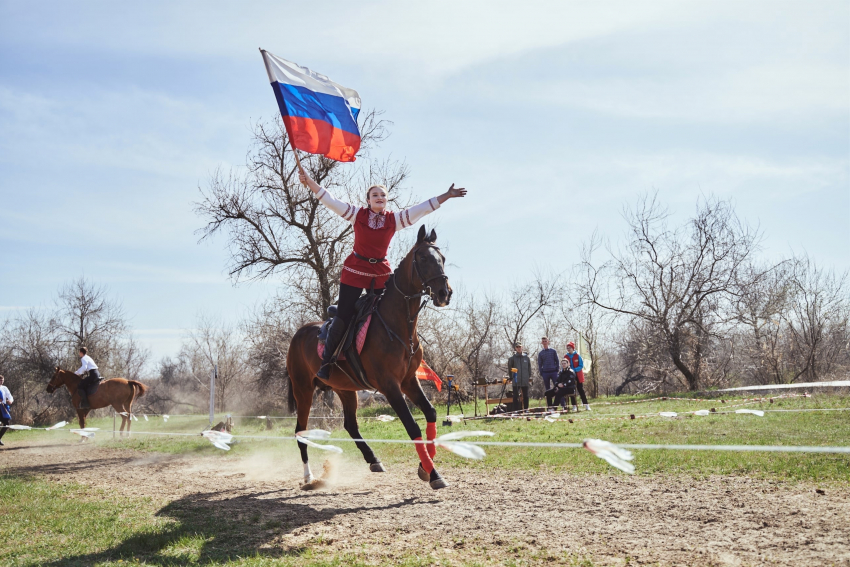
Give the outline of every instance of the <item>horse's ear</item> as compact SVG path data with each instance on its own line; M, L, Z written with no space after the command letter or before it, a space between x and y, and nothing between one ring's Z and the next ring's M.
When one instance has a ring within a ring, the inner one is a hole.
M421 243L425 238L426 236L426 229L424 223L420 228L418 232L417 240L417 244Z
M436 242L437 238L436 230L432 229L429 236L428 235L427 241L432 244Z
M58 372L60 369L59 365L58 367L57 365L55 370Z

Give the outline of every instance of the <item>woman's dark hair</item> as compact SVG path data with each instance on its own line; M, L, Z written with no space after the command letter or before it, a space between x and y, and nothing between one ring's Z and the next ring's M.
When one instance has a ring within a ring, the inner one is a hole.
M80 347L79 352L80 352L84 355L88 354L87 353L87 348L85 347Z

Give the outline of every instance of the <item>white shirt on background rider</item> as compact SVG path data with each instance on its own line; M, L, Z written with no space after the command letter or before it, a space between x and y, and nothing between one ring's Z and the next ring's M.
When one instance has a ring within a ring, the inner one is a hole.
M8 404L12 403L14 400L8 388L4 385L0 387L0 397L2 397L3 403Z
M81 375L93 369L98 369L97 365L96 365L91 357L85 354L81 359L81 367L74 374Z

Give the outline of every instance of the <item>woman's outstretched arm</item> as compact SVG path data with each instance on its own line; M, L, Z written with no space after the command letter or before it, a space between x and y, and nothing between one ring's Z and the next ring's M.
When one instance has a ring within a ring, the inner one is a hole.
M299 167L299 176L301 183L307 186L316 196L319 201L330 210L340 216L347 221L353 223L359 208L346 202L336 198L324 188L315 182L303 169Z
M441 204L451 198L460 197L464 197L467 192L465 188L455 188L453 183L447 192L422 203L396 213L396 231L409 227L428 214L437 210Z

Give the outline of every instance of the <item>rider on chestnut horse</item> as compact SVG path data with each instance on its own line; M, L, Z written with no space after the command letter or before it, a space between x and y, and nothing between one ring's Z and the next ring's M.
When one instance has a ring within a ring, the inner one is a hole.
M78 393L80 397L79 409L90 409L90 403L87 397L95 392L102 379L99 373L98 368L92 358L88 356L86 347L80 347L79 352L81 360L81 367L74 373L80 376L85 376L78 387Z
M355 312L355 304L362 292L374 283L374 289L380 294L392 272L386 257L389 246L395 232L411 226L424 216L434 211L450 198L466 196L465 188L455 188L453 183L446 193L399 212L394 213L386 210L388 200L386 186L373 184L366 192L367 208L361 208L337 199L300 169L300 181L309 187L323 205L353 225L354 233L353 252L345 259L341 276L337 313L330 325L321 366L317 374L319 378L328 379L333 359L333 355Z

